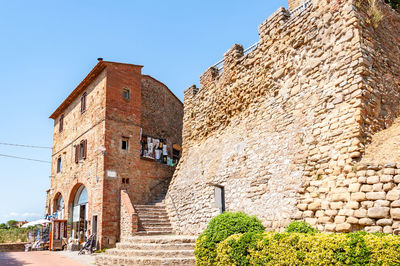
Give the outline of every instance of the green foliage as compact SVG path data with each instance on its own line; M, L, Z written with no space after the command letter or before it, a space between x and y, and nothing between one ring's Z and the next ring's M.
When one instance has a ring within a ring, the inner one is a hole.
M5 229L0 229L0 243L11 243L26 242L27 240L27 233L31 230L33 229L29 228L20 228L13 227Z
M0 225L0 229L8 229L8 225L4 223L1 223Z
M268 232L260 234L238 234L231 236L217 245L217 256L215 259L215 265L400 265L400 236L380 234L368 234L364 232L360 232L347 234L339 234L317 233L313 234L295 233L283 233Z
M230 236L238 233L257 232L263 232L265 229L260 220L254 216L250 216L241 212L236 213L224 213L212 218L206 229L199 237L196 242L195 248L196 264L199 265L212 265L217 255L216 248L217 250L217 244L223 241Z
M398 9L400 6L400 0L385 0L385 3L389 4L393 9Z
M318 231L309 224L303 221L295 221L291 223L286 227L285 232L289 232L306 233L317 233Z
M7 225L11 228L12 227L16 227L18 222L19 221L13 220L9 220L7 223Z

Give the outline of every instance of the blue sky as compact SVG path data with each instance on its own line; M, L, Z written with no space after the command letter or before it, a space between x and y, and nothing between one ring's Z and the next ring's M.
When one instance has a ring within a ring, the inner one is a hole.
M224 52L235 43L242 44L245 48L258 41L257 26L281 6L287 6L287 0L221 1L133 1L73 1L10 1L0 0L0 142L44 146L51 147L53 122L49 116L87 74L96 63L99 56L106 60L144 65L143 73L151 75L163 82L183 101L183 90L193 84L199 84L199 76L209 67L221 59ZM44 212L45 198L45 191L49 186L50 164L8 158L0 156L0 221L41 218ZM0 154L32 158L47 161L51 159L51 149L31 149L19 147L0 145Z

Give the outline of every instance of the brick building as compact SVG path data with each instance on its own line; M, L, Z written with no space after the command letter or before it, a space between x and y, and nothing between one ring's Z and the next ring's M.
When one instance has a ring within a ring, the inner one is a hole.
M98 63L84 79L55 111L50 117L54 120L53 151L52 155L51 186L47 193L46 212L68 220L68 234L74 238L81 238L97 232L97 239L101 248L114 245L119 238L120 214L120 192L125 189L133 204L146 204L166 189L171 178L180 155L183 103L162 83L148 75L141 75L142 66L137 65L102 61L100 58Z

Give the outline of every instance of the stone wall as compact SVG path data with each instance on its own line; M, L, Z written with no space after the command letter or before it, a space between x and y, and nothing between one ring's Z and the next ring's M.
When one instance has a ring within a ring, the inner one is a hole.
M120 217L120 237L121 239L129 237L133 235L133 233L138 231L139 225L139 220L138 215L135 210L129 197L129 196L125 190L121 190L121 194Z
M331 176L325 179L311 181L307 189L308 192L320 195L317 199L308 197L308 200L298 205L301 215L297 218L302 219L315 226L320 230L328 231L347 232L355 230L364 230L368 232L377 232L392 233L394 229L400 228L400 191L399 187L400 179L400 165L393 163L388 163L384 165L359 165L355 166L354 171L342 177ZM326 197L326 191L330 192Z
M25 250L25 244L28 244L28 242L23 242L25 243L0 243L0 252L21 252Z
M365 136L366 126L365 96L369 86L365 64L368 54L362 39L364 35L363 14L353 1L312 1L311 7L296 16L281 8L259 26L260 41L258 47L244 55L241 45L235 45L223 56L223 71L211 67L200 77L201 89L190 87L185 93L185 106L183 136L183 156L174 175L167 197L167 206L174 229L182 233L198 234L202 231L211 217L215 216L220 211L214 205L213 185L224 186L227 211L241 211L259 216L268 229L281 229L293 219L306 219L321 230L332 230L342 231L341 227L336 228L335 217L340 215L331 209L325 222L319 221L316 216L322 203L327 204L343 201L343 205L348 203L339 195L349 193L347 186L356 176L354 171L367 143ZM393 52L390 47L386 50Z

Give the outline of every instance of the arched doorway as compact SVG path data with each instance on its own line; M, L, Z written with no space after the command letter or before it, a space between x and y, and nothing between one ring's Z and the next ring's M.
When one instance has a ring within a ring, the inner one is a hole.
M81 241L86 241L87 236L88 222L88 195L86 187L82 184L77 190L73 199L72 206L72 237Z
M64 219L64 200L61 194L62 193L57 193L57 194L54 201L54 215L56 218L57 219Z

